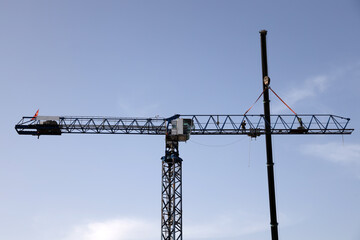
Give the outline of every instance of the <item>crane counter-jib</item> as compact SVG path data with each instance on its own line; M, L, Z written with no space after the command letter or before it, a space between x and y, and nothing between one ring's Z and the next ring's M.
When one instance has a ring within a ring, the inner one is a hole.
M248 135L252 137L256 137L260 135L266 134L266 126L270 125L270 133L278 135L301 134L351 134L354 129L348 128L349 118L328 114L280 115L271 115L270 124L261 113L260 115L175 115L169 118L149 118L83 117L65 117L49 116L23 117L15 127L16 131L22 135L32 135L36 136L45 135L59 135L67 133L80 134L133 134L156 135L173 135L184 134L199 135Z

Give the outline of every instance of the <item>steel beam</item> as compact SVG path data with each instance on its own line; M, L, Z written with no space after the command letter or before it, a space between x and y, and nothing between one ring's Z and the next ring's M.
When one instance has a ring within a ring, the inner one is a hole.
M270 214L270 218L271 232L272 240L278 240L278 226L276 208L275 190L274 175L274 170L273 166L274 166L272 150L271 127L270 108L270 104L268 87L270 83L270 79L268 76L267 55L266 42L266 37L267 31L263 29L260 33L261 48L262 70L262 78L263 76L262 82L264 93L263 97L264 101L264 112L265 120L268 124L265 125L266 150L267 158L267 166L268 184L269 196Z
M246 135L253 137L264 135L266 131L266 127L271 129L271 134L282 135L311 134L351 134L354 129L348 128L349 118L328 114L312 114L290 115L286 114L278 115L270 115L270 121L266 120L264 114L252 115L222 115L214 114L212 115L176 115L179 117L192 120L193 124L191 131L191 135ZM35 135L33 136L46 135L75 134L131 134L154 135L166 135L169 129L166 126L167 119L161 118L129 118L85 117L59 117L59 121L53 121L48 124L32 117L23 117L15 126L16 131L21 135ZM299 126L298 118L302 118L302 127Z

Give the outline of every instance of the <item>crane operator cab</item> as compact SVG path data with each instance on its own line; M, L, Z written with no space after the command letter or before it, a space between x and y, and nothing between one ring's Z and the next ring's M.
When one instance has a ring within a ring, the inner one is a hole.
M191 130L193 126L193 122L192 119L186 119L178 118L171 121L172 128L171 129L171 135L174 139L174 137L178 140L176 141L180 141L184 142L187 141L190 137Z

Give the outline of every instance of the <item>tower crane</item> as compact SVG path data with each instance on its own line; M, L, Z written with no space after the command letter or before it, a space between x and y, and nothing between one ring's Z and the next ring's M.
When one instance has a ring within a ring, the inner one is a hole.
M264 103L264 114L251 115L246 113L236 115L226 114L190 115L177 114L167 118L139 118L117 117L77 117L55 116L42 116L24 117L14 126L19 135L30 135L34 136L72 134L117 134L160 135L165 137L165 154L162 158L162 184L161 215L161 240L182 240L182 160L179 154L179 142L185 142L193 135L247 135L253 138L265 135L266 140L268 181L271 231L272 240L278 240L278 225L276 211L275 191L271 139L271 135L313 135L350 134L355 130L347 127L351 119L331 114L297 114L290 108L294 115L287 114L271 115L269 103L269 90L273 91L270 87L270 79L267 72L266 39L266 30L260 31L263 81L263 91L259 98L263 95Z

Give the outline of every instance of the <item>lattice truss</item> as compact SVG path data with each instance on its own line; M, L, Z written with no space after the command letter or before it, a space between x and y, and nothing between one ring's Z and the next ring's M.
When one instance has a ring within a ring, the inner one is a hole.
M162 160L162 201L161 232L161 240L182 240L182 160L179 156L178 151L178 141L167 141L166 148L166 153Z
M165 135L169 130L168 125L169 119L180 118L192 119L193 125L191 132L192 135L242 135L256 136L265 134L265 127L269 124L265 119L264 115L176 115L170 118L118 118L96 117L58 117L59 121L43 121L33 117L23 117L15 127L16 131L20 134L25 135L55 135L76 133L97 134L134 134ZM350 118L327 114L304 114L302 115L271 115L271 134L351 134L354 129L347 128Z

